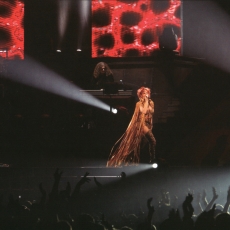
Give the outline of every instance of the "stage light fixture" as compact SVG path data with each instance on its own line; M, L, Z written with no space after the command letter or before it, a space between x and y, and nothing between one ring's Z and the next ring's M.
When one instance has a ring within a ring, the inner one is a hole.
M159 164L157 160L155 159L154 158L153 162L149 163L152 165L152 168L157 169L159 166Z
M79 47L77 50L77 52L81 52L82 51Z
M117 114L118 110L116 108L112 108L111 110L113 114Z
M61 50L59 49L57 49L56 52L61 52Z

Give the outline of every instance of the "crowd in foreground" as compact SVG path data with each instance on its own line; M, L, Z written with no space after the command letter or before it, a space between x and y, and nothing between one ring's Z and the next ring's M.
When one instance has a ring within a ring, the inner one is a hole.
M178 197L170 198L169 192L162 190L160 191L161 197L150 197L146 199L146 213L140 210L132 210L132 213L121 212L119 215L108 218L110 211L115 213L112 207L106 198L104 194L108 194L105 187L94 176L94 182L98 190L93 197L89 197L87 205L83 203L87 201L81 199L81 187L86 183L91 183L87 172L77 183L72 191L69 181L64 190L60 190L60 182L62 178L62 172L56 168L51 190L48 196L41 182L38 187L41 195L39 200L28 201L26 205L21 203L19 199L15 199L13 195L9 195L7 203L3 203L3 194L0 198L0 229L5 230L85 230L156 230L221 230L230 229L230 215L228 211L230 203L230 187L226 194L226 200L224 204L215 204L219 196L214 186L212 189L212 199L208 202L205 189L201 194L195 194L189 191L181 202L178 202ZM98 210L99 216L96 216L91 213L92 210L100 209L100 203L104 203L104 206L108 208L107 214ZM124 177L121 181L123 187L126 181ZM153 205L154 199L158 199L157 205ZM87 206L89 212L85 212L83 206ZM131 190L129 196L133 196ZM124 199L122 195L119 199Z

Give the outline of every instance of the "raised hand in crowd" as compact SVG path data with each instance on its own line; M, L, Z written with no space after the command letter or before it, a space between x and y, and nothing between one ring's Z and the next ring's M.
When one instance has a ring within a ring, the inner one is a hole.
M184 217L187 218L191 218L193 215L194 209L192 205L193 197L193 195L189 193L188 194L185 199L183 203L183 207Z
M156 229L155 225L152 225L152 218L155 211L155 209L153 205L151 204L153 199L152 197L147 200L148 215L145 222L141 223L137 226L137 230L152 230Z
M230 186L229 186L227 194L227 197L226 202L224 206L223 213L228 213L228 211L230 203Z
M204 207L203 210L206 209L206 208L208 204L206 191L204 188L201 199L203 203Z
M88 183L92 180L87 177L89 174L87 171L82 178L81 176L81 178L77 184L76 185L74 189L72 194L71 195L71 199L76 199L78 194L79 194L80 190L80 189L82 186L83 185L86 183Z
M210 211L208 210L212 209L214 203L218 197L218 195L216 191L215 187L212 187L212 190L213 196L211 200L208 204L205 209L205 211Z
M188 230L193 229L194 225L194 222L192 218L194 213L194 209L192 205L193 197L193 195L189 193L188 194L185 199L182 205L183 211L183 216L182 227L183 229L187 229Z
M188 189L188 194L191 194L194 198L195 192L195 191L189 188Z
M58 195L59 191L58 192L59 185L61 178L61 177L63 173L62 171L60 172L59 173L59 169L58 167L55 171L54 176L53 174L54 179L54 183L53 184L52 189L49 195L49 198L51 202L56 200L58 199Z
M195 213L196 216L203 212L203 209L201 203L202 196L200 192L198 192L196 196L194 207Z

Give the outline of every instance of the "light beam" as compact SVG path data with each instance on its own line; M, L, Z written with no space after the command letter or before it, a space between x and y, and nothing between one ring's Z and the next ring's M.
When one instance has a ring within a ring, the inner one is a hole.
M67 0L59 0L58 3L58 25L59 35L58 44L58 48L61 48L61 44L66 30L68 18L70 7L71 1Z
M184 23L184 27L186 27L186 38L184 38L185 48L186 48L184 54L186 56L198 58L203 58L205 62L212 65L225 71L230 72L230 67L229 63L228 58L230 51L229 41L230 35L230 19L229 15L218 7L216 3L209 1L186 1L184 9L187 9L186 16L186 20L188 24Z
M79 23L78 32L77 49L81 49L82 47L82 42L86 27L89 21L90 11L91 1L87 0L83 0L85 1L77 1L77 5L76 6L79 13L79 19L80 19L78 23Z
M44 66L27 57L25 61L10 62L8 68L7 74L5 73L4 77L12 80L19 83L39 89L45 91L64 97L70 99L86 104L108 111L110 111L110 106L106 104L89 94L83 91L78 87L66 79L65 79L56 73L48 69Z

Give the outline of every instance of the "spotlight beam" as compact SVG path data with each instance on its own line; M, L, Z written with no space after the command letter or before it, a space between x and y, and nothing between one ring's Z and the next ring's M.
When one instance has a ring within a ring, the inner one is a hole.
M210 64L225 71L229 73L230 69L228 58L230 51L229 41L230 33L230 18L227 13L220 9L217 4L211 1L185 1L186 7L190 11L185 13L189 21L185 42L186 42L186 51L185 55L192 57L202 57L206 63ZM193 31L195 27L196 31Z
M68 1L59 0L58 3L58 10L59 12L58 17L58 21L59 37L59 42L58 40L59 44L57 45L60 45L62 41L66 30L67 24L68 14L70 9L70 5L71 1L66 0Z
M81 48L82 44L83 37L85 32L86 25L87 25L89 21L90 11L91 1L77 1L76 7L78 11L79 15L79 22L78 35L77 48Z
M6 79L10 79L16 82L29 86L61 96L70 99L95 107L108 111L110 111L110 106L101 101L89 94L83 91L78 87L62 77L56 73L50 70L28 57L24 61L10 62L8 68L7 74L3 75Z

